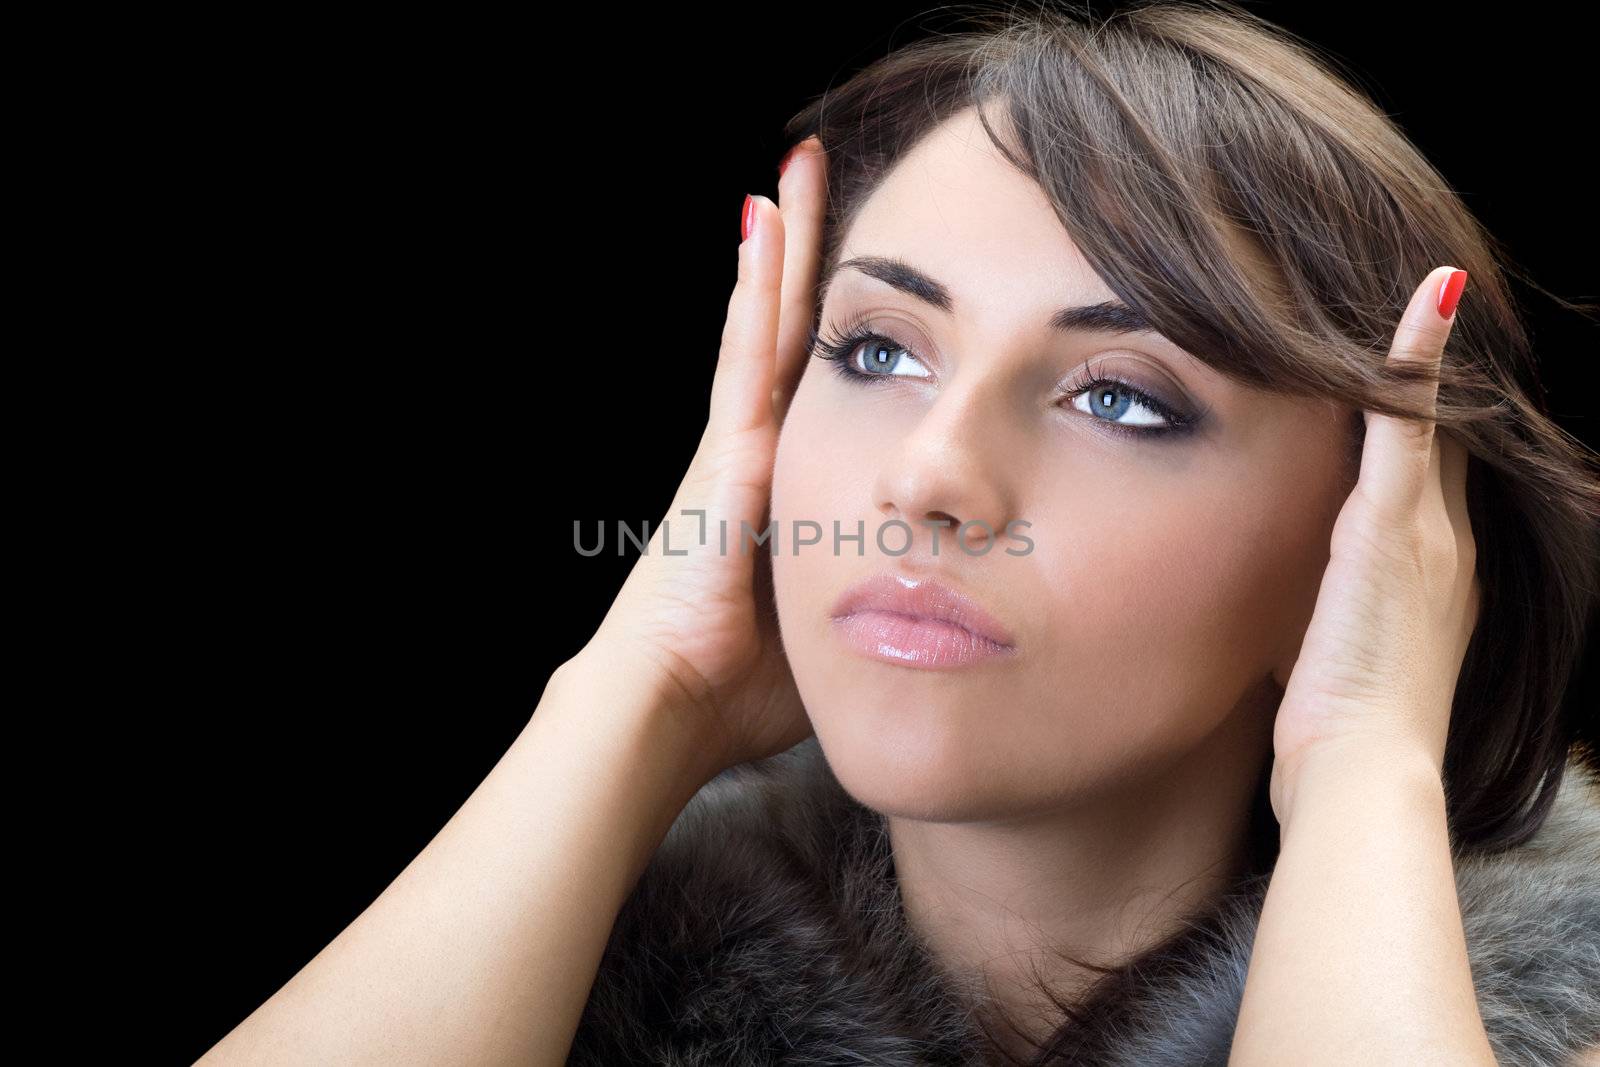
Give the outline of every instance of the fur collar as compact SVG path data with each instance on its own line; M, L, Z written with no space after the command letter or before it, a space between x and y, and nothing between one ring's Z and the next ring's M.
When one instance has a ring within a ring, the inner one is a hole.
M680 815L618 917L574 1042L569 1065L669 1064L679 1067L758 1063L895 1065L976 1064L986 1059L969 991L939 968L903 923L883 817L851 799L832 774L814 737L777 757L729 769L702 789ZM1501 1065L1562 1067L1577 1050L1600 1044L1600 778L1573 755L1549 818L1532 841L1494 856L1457 858L1457 886L1480 1009ZM1225 1066L1266 882L1226 897L1210 923L1195 928L1198 963L1159 962L1138 974L1117 1017L1086 1039L1071 1061L1109 1067Z

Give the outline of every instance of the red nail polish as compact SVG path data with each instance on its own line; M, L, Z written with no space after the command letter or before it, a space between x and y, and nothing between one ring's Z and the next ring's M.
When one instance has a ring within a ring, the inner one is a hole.
M756 205L752 194L747 194L744 201L741 224L741 243L748 239L754 228L756 215Z
M778 173L781 178L787 167L792 161L799 146L795 145L790 148L784 155L778 165Z
M1449 319L1455 310L1468 278L1468 272L1461 270L1453 270L1447 278L1441 288L1437 306L1441 318Z

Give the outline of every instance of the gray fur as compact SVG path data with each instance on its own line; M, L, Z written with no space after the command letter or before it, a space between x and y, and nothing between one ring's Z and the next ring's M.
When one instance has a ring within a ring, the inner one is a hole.
M973 1014L976 992L963 979L942 973L922 943L903 924L883 817L853 800L833 776L814 737L778 757L733 768L704 787L677 820L618 917L569 1059L571 1065L661 1064L676 1067L767 1063L888 1066L984 1063L983 1041ZM1578 1050L1600 1045L1600 777L1573 756L1548 820L1528 844L1491 857L1457 857L1457 887L1480 1009L1502 1067L1570 1067ZM1087 1041L1075 1061L1103 1067L1225 1067L1266 881L1225 898L1191 962L1141 974L1121 1013Z

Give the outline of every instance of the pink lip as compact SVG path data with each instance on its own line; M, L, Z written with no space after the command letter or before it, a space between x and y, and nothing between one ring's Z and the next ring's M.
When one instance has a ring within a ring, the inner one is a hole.
M972 599L928 578L912 579L888 573L875 575L848 588L835 604L831 614L837 630L849 645L869 656L908 666L935 668L959 666L1015 652L1015 640L1010 631Z

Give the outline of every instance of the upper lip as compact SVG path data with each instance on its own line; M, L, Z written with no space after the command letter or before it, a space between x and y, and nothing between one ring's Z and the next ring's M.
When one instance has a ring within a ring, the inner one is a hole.
M998 644L1011 646L1015 643L1010 631L971 597L943 585L931 578L910 578L882 572L849 587L834 604L832 614L835 619L866 611L881 611L951 623Z

